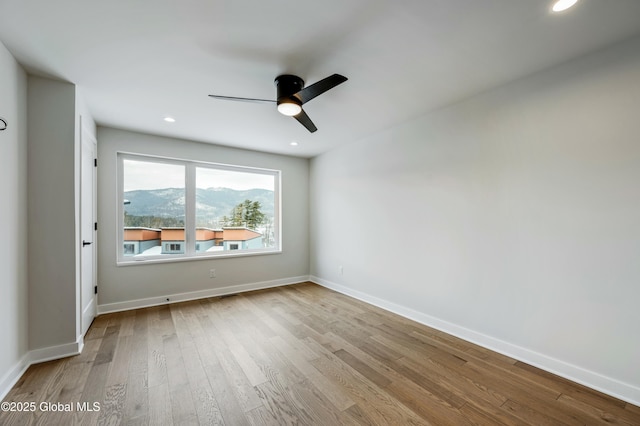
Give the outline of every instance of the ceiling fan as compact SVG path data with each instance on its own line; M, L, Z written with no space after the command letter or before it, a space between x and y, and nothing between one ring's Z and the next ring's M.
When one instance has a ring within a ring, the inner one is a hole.
M298 76L285 74L276 77L274 81L277 88L277 99L273 100L235 97L216 95L207 95L213 98L227 100L277 104L278 111L284 115L291 116L299 122L312 133L318 130L317 128L302 108L302 105L329 90L346 81L347 78L338 74L334 74L319 81L307 87L304 87L304 81Z

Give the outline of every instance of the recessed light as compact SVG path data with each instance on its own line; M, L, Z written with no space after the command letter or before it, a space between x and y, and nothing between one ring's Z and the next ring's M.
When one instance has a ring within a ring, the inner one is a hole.
M557 0L554 4L552 8L553 12L561 12L568 9L576 4L578 0Z
M168 117L164 117L164 121L166 122L173 123L176 121L173 117L166 116Z
M293 141L289 144L292 146L298 146L298 142L294 141Z

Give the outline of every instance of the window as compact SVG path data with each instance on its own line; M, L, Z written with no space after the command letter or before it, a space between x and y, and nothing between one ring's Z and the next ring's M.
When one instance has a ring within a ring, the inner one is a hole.
M181 253L182 251L182 244L176 243L171 243L169 244L165 244L165 253Z
M143 260L160 261L222 256L252 255L280 251L280 171L119 153L118 157L119 217L119 238L118 263L123 264Z

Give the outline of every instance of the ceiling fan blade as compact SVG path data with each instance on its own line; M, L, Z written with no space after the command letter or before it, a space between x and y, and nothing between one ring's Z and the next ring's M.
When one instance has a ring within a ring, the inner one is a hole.
M300 113L292 117L294 118L299 122L312 133L318 130L317 129L317 128L311 120L304 110L303 109Z
M306 103L314 98L327 91L348 80L347 78L338 74L334 74L309 86L292 95L300 100L302 104Z
M271 100L261 99L249 98L235 97L216 95L208 95L208 96L216 99L227 100L258 103L268 103L272 104L277 102L275 100Z

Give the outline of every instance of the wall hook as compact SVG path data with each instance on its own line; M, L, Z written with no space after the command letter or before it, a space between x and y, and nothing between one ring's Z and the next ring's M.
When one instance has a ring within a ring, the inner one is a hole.
M2 118L0 116L0 131L6 130L7 126L7 122Z

